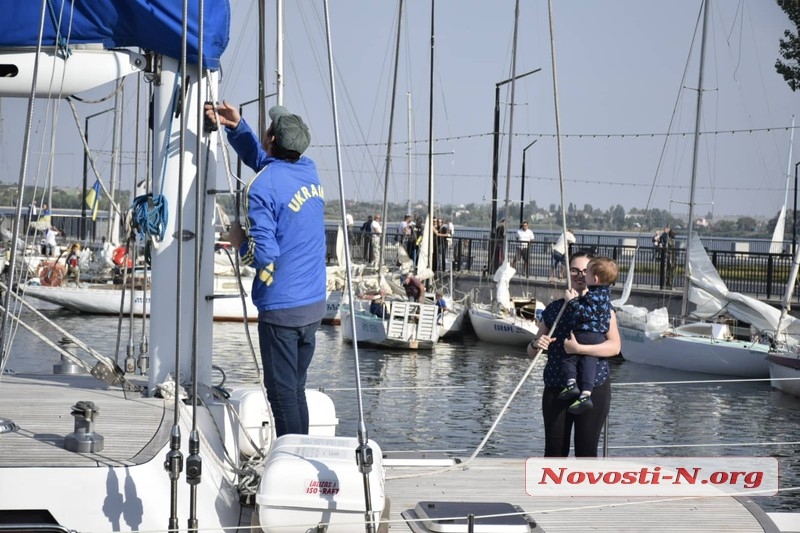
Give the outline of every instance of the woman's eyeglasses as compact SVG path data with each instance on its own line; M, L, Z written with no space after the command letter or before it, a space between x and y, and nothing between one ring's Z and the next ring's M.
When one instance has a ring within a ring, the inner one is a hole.
M572 266L569 270L570 274L574 276L581 275L586 275L587 269L581 269L583 270L573 267Z

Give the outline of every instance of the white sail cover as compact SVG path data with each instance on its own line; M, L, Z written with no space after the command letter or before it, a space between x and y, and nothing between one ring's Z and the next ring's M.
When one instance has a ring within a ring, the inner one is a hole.
M786 208L785 203L779 214L772 236L769 252L773 254L779 254L783 253L785 220L786 216Z
M709 319L723 314L727 314L741 321L751 324L756 330L766 333L774 333L778 331L781 311L757 299L738 293L729 291L710 259L697 235L693 233L689 240L689 279L691 283L688 299L698 307L691 313L699 318ZM800 334L800 321L794 317L786 316L785 331L793 335Z
M632 289L632 285L634 277L636 257L636 253L634 253L628 270L626 279L625 283L623 287L623 293L619 298L612 301L612 305L616 308L623 306L627 301L630 296ZM638 247L637 250L638 253Z
M511 267L507 260L504 260L500 267L497 270L494 275L493 280L496 284L496 288L495 301L505 309L512 309L513 305L511 301L509 286L510 286L510 282L517 270Z
M432 238L431 233L432 222L426 218L423 229L422 239L419 248L419 255L417 263L417 272L416 276L420 281L424 281L433 277L434 273L430 267L430 251L432 250L431 241Z

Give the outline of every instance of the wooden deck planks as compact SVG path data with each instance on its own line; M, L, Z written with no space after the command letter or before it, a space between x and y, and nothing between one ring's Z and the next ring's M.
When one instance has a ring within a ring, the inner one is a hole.
M759 520L765 518L765 514L757 507L751 512L751 507L732 497L685 499L676 499L661 501L607 498L546 498L527 496L524 484L524 459L478 458L465 470L455 470L431 476L396 478L413 472L422 473L442 470L430 468L387 468L386 493L391 502L392 530L405 532L409 528L402 523L401 512L414 508L417 502L425 500L506 502L520 507L531 516L546 533L600 530L607 531L643 531L647 530L764 532L765 528Z
M0 383L0 417L14 422L19 427L17 431L0 434L0 467L47 467L132 465L152 458L145 454L138 456L156 436L165 433L166 402L161 399L141 398L137 393L130 393L127 400L121 390L109 388L89 376L48 376L41 378L35 376L5 375ZM78 454L63 449L64 437L74 431L74 420L70 408L79 401L92 401L100 408L95 423L95 432L104 437L104 449L95 454Z

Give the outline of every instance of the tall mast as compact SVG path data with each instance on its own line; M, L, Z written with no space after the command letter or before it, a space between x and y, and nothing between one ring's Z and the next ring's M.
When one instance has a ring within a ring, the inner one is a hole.
M283 49L283 38L284 34L283 27L283 0L276 0L276 81L276 100L278 105L283 105L284 100L283 96L284 92L283 87L283 59L284 54Z
M507 170L505 203L504 208L505 218L509 219L510 188L513 136L513 125L515 98L516 69L519 11L519 0L516 0L515 8L512 55L511 92L511 108L509 114L509 138L508 147ZM506 261L508 258L508 231L504 231L503 256Z
M114 99L113 127L112 138L112 148L109 193L110 197L108 217L108 225L106 233L108 241L115 245L119 243L119 210L115 209L116 193L118 187L121 144L121 138L120 134L122 127L122 97L124 89L122 80L117 80L117 90Z
M687 226L687 243L684 266L684 276L685 280L682 297L681 310L681 317L686 317L688 313L688 296L691 283L688 273L690 260L688 243L692 236L694 221L694 214L696 179L698 162L698 157L702 104L703 81L706 41L710 0L704 0L699 72L698 79L696 113L691 178L689 205L689 218Z
M258 80L257 83L257 103L258 123L257 136L260 138L266 130L266 118L267 114L266 107L265 89L266 75L265 71L266 23L266 11L265 0L259 0L258 5L258 44L257 67Z
M428 243L426 252L431 262L433 255L433 240L434 236L433 231L434 199L434 174L433 163L434 149L433 126L434 98L434 58L435 36L435 0L431 0L430 52L430 72L429 95L429 129L428 134L429 138L428 159L428 215L427 226L425 229L430 237Z
M381 271L381 263L384 258L384 254L386 238L386 232L388 220L388 196L391 162L391 157L393 134L393 128L395 108L397 81L399 66L399 56L400 50L401 28L404 0L399 0L397 33L396 40L394 70L389 122L385 171L384 190L384 194L382 210L382 226L378 268L379 276Z
M407 92L407 133L408 142L407 153L407 205L406 214L411 214L411 194L412 194L411 190L412 174L411 170L412 166L412 141L412 108L411 93Z

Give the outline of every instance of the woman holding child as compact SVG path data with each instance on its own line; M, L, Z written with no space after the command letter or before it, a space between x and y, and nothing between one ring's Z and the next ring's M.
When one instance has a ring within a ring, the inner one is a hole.
M613 261L601 259L591 264L592 258L587 252L578 252L571 256L569 272L573 291L567 298L551 302L543 312L538 334L528 347L528 353L533 355L540 349L548 351L547 362L543 373L544 387L542 398L542 409L545 431L545 457L565 457L569 455L570 441L573 425L575 429L574 443L575 457L596 457L600 434L610 409L611 391L608 358L619 354L621 343L615 315L610 308L608 287L616 280L617 269ZM594 358L594 379L581 379L582 360L586 355ZM547 336L563 305L568 305L557 323L552 336ZM575 331L584 340L583 344L577 341ZM609 261L613 266L609 271Z

